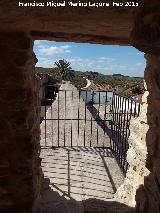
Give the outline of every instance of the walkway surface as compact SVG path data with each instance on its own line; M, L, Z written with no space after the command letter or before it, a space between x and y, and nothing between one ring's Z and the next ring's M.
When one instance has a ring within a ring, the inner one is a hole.
M85 109L85 104L81 98L79 102L79 96L78 92L74 86L67 83L62 85L61 90L72 90L65 96L63 91L47 111L47 118L58 118L58 110L59 112L59 117L61 117L63 122L58 124L56 120L50 121L43 121L41 125L41 146L44 147L45 143L45 135L44 131L46 122L46 131L47 145L50 146L55 145L55 149L47 148L42 148L41 152L42 164L42 170L44 175L42 193L41 213L69 213L106 212L106 208L108 208L108 200L112 201L117 188L123 183L123 175L109 149L100 148L96 148L97 144L97 127L98 129L98 143L99 147L107 146L107 148L110 144L109 138L99 126L88 109ZM77 104L80 106L80 117L84 119L85 110L88 123L83 119L79 126L80 130L79 135L77 129L78 127L77 120L65 120L65 127L63 118L77 118ZM65 141L66 146L70 146L72 141L73 147L56 147L58 143L63 146ZM92 127L92 135L91 132L91 116L93 120ZM84 147L84 133L85 135L85 144L89 147ZM57 130L59 124L59 137ZM66 103L66 109L63 107ZM111 204L110 206L111 210L113 208ZM58 99L59 101L59 108L58 105Z
M50 120L42 121L41 128L41 145L50 146L75 146L97 146L101 147L105 146L106 147L110 146L110 139L106 133L106 131L98 125L96 119L98 116L98 110L100 111L99 116L105 116L100 114L102 111L104 115L104 106L97 105L92 107L86 106L84 101L80 96L78 90L72 85L67 82L64 84L62 84L61 89L52 105L47 111L46 118Z

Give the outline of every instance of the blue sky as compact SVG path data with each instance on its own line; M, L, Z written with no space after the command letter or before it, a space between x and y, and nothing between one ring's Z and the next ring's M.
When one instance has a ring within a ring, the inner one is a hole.
M71 63L71 67L75 70L86 71L94 71L99 72L105 74L115 74L119 73L124 75L142 77L144 76L144 71L146 63L144 58L144 54L136 49L132 47L127 46L109 45L87 44L67 42L40 41L35 41L34 47L34 51L37 57L38 61L37 66L49 68L50 67L54 67L54 62L61 59L65 59Z

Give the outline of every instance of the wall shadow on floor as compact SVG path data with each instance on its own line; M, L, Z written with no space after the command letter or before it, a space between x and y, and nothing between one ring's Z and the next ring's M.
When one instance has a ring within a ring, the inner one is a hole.
M119 176L117 176L118 170L118 165L114 169L114 159L110 150L106 149L89 147L63 147L65 148L47 149L41 151L45 153L44 154L42 160L42 170L44 173L42 184L42 192L41 213L123 213L129 213L134 212L134 209L130 208L127 206L113 201L114 194L116 191L118 186L116 182Z
M68 196L65 192L61 191L61 195L57 192L55 192L52 188L53 184L50 184L50 180L47 178L43 178L42 185L42 193L41 191L42 196L40 213L135 213L135 209L127 206L127 205L114 201L105 201L98 199L92 198L81 201L77 201L74 199ZM60 190L58 187L56 189Z

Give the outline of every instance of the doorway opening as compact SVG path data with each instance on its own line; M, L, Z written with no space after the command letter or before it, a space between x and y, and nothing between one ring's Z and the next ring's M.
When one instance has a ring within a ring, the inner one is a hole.
M122 183L128 167L126 156L128 148L128 138L130 133L129 128L131 118L139 116L141 109L141 105L140 100L137 100L139 93L143 91L142 84L143 79L139 76L133 77L125 76L120 73L109 73L105 79L105 75L95 71L82 71L69 70L66 76L61 76L61 68L57 66L52 70L48 67L48 73L41 68L37 68L37 73L41 80L41 89L40 93L42 109L41 118L41 145L42 167L45 179L49 181L49 185L53 192L63 196L67 199L80 202L92 198L103 200L113 199L117 189ZM43 55L48 54L47 50L54 54L69 53L69 45L54 46L44 46L41 43L40 50ZM110 66L111 60L114 65L115 62L106 57L101 57L100 61ZM94 66L94 62L86 61L83 65L83 61L77 58L83 68L87 62ZM47 196L43 196L44 200L44 206L48 205ZM58 202L53 195L52 203ZM121 66L119 69L126 70L125 66ZM136 91L132 96L130 91ZM42 195L46 195L48 189ZM73 58L69 60L73 63ZM112 85L108 82L112 80ZM76 83L78 78L80 82ZM86 85L83 85L84 80ZM124 86L122 90L121 85Z

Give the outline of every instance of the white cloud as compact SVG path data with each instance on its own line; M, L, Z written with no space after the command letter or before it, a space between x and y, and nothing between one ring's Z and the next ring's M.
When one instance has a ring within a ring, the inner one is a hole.
M88 58L75 57L71 58L67 58L65 59L71 63L71 67L76 70L89 71L97 71L104 74L115 74L119 73L124 75L133 76L144 76L144 74L145 64L141 63L130 64L126 64L122 65L120 64L113 58L100 57L96 58ZM49 68L49 67L53 67L55 66L54 63L55 61L60 60L56 57L52 58L51 56L46 54L42 54L37 56L38 60L38 63L35 65L37 66ZM63 46L63 51L65 50L69 50L70 46ZM57 53L58 52L57 48L56 50L52 48L51 49L50 51L53 52L52 51Z
M109 62L113 62L115 59L114 58L106 57L100 57L99 60Z
M62 54L66 53L70 53L71 52L70 48L71 50L71 46L67 45L59 46L53 46L43 45L39 45L37 46L38 50L37 51L38 55L43 55L50 56Z
M37 67L41 67L50 68L54 67L54 61L51 59L49 59L44 57L40 57L39 56L38 61L36 65Z
M72 67L76 66L77 70L79 66L79 69L83 69L84 71L87 70L104 70L105 67L108 66L113 63L114 59L112 58L101 57L99 58L94 59L94 58L92 59L77 57L73 58L67 58L67 59L71 64Z

